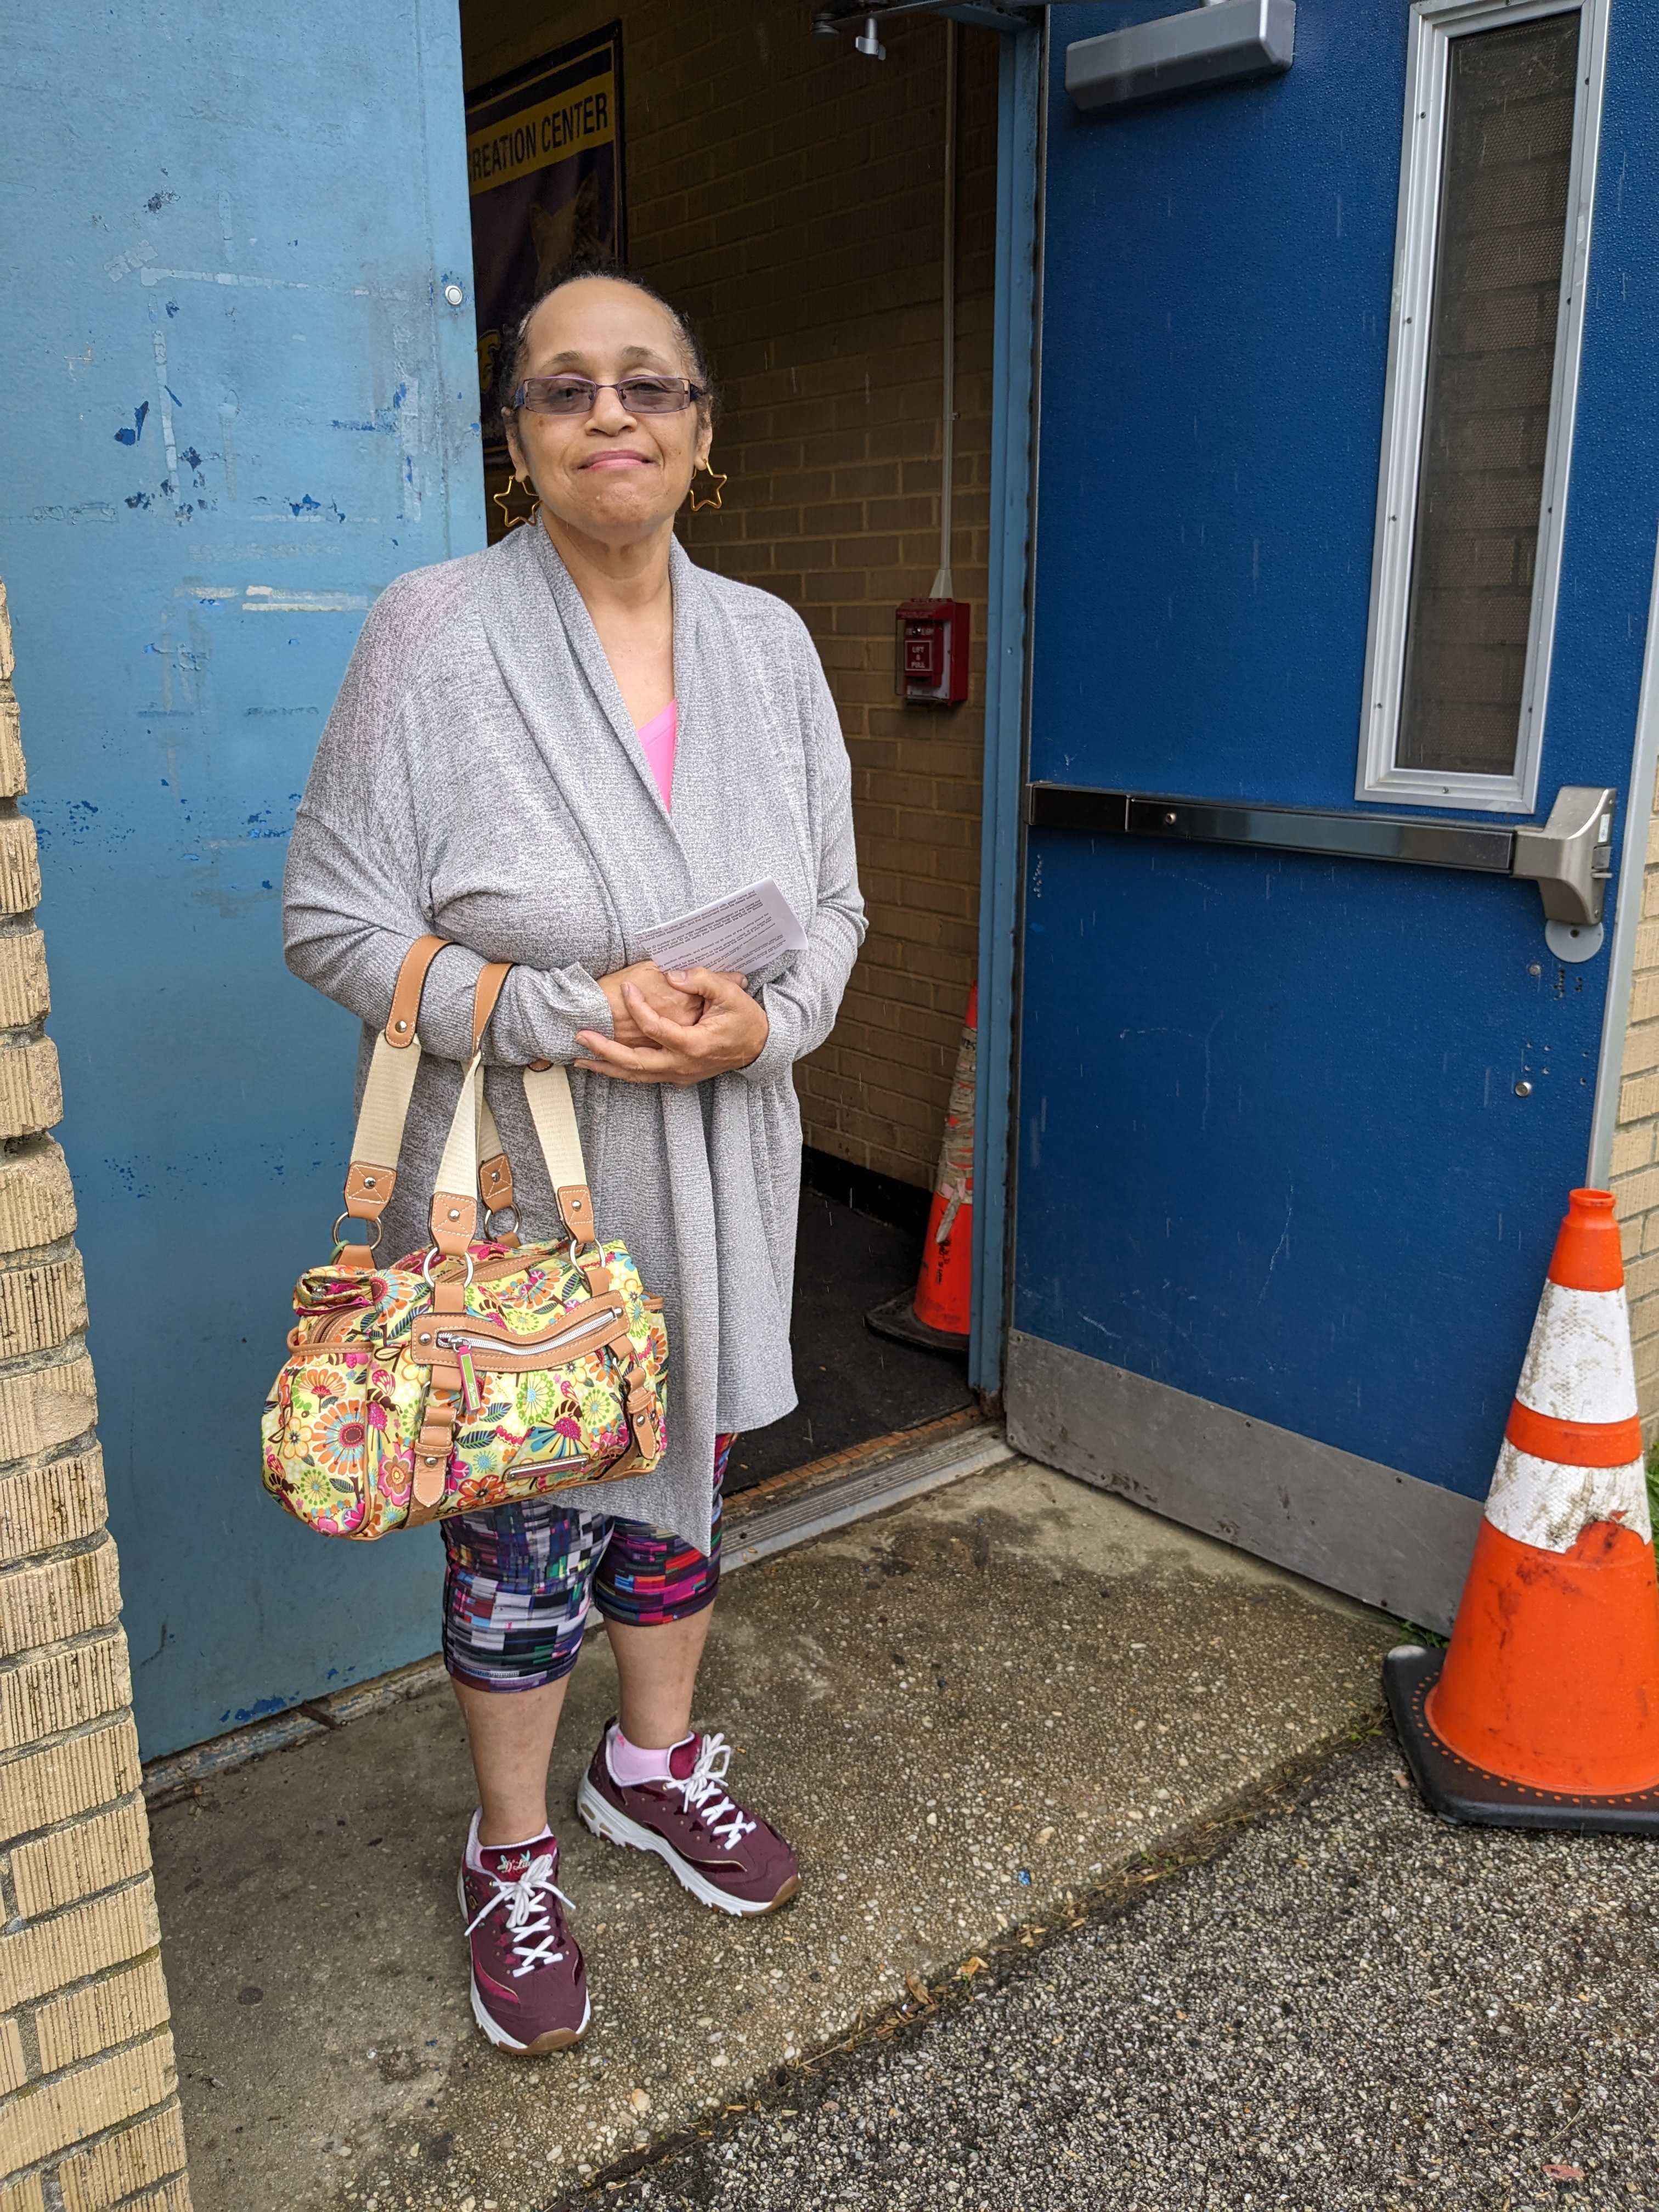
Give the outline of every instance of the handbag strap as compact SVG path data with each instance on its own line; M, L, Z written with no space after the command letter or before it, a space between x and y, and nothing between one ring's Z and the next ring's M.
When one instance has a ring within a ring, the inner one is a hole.
M511 1210L516 1214L516 1201L510 1160L502 1144L486 1091L482 1099L479 1122L479 1188L485 1211L485 1229L488 1233L489 1215ZM472 1048L475 1054L480 1052L483 1037L511 964L492 961L480 971L475 989L472 1024ZM495 1241L515 1245L516 1236L509 1233Z
M523 1074L525 1095L567 1234L579 1244L594 1241L592 1202L568 1074L563 1066L541 1060L531 1063ZM499 1210L513 1203L511 1171L486 1100L481 1119L481 1140L489 1155L481 1164L480 1174L486 1204ZM473 1050L477 1053L513 963L490 963L481 971L474 994Z
M343 1195L343 1219L375 1227L393 1192L404 1129L421 1054L417 1027L421 996L433 962L449 940L428 933L414 942L400 965L386 1026L376 1037L354 1137ZM348 1268L371 1271L377 1236L343 1244L340 1263Z
M478 1124L483 1097L482 1058L475 1052L465 1072L434 1185L430 1216L431 1243L441 1258L459 1257L465 1264L463 1272L447 1271L433 1283L434 1314L465 1311L465 1289L473 1273L468 1249L475 1239L479 1223L478 1170Z
M417 1026L422 993L433 962L449 940L431 933L415 941L400 966L386 1028L377 1035L353 1141L342 1219L376 1225L392 1194L409 1109L422 1054ZM492 962L480 971L473 998L473 1055L459 1092L434 1191L431 1219L433 1241L441 1252L464 1252L479 1228L479 1199L487 1212L502 1212L514 1204L511 1168L483 1089L480 1049L512 963ZM543 1060L524 1073L526 1097L566 1232L578 1244L595 1241L592 1199L567 1071ZM339 1263L349 1269L373 1270L375 1237L343 1244Z

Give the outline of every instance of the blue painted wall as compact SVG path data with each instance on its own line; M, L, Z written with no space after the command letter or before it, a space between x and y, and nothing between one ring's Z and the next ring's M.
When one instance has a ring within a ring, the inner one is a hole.
M1484 1492L1566 1190L1583 1176L1608 959L1559 969L1530 887L1450 873L1045 833L1030 836L1026 872L1015 1323L1042 1338L1447 1486ZM1164 9L1149 5L1053 9L1030 774L1052 781L1341 808L1353 806L1395 240L1407 9L1357 0L1303 6L1289 75L1111 116L1079 117L1060 89L1065 43ZM1628 786L1659 503L1659 19L1638 0L1616 0L1540 812L1561 782Z
M281 960L278 891L292 810L365 609L392 575L483 544L459 31L454 0L370 0L258 10L222 0L134 0L124 9L61 10L0 3L0 227L20 267L0 323L0 402L9 435L0 509L0 568L12 599L23 727L46 885L43 911L68 1113L61 1132L80 1200L104 1443L143 1749L151 1755L435 1648L436 1548L429 1537L369 1547L327 1544L288 1522L258 1485L257 1414L282 1352L291 1279L326 1248L349 1129L353 1024L287 976Z

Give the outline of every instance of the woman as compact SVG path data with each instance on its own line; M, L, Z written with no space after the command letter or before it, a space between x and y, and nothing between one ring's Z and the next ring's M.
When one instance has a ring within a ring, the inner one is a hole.
M486 959L515 962L488 1033L486 1088L513 1164L527 1236L556 1234L557 1217L516 1070L539 1058L568 1064L601 1232L623 1237L666 1310L672 1359L668 1453L653 1474L446 1522L445 1655L468 1729L480 1797L461 1863L476 2020L498 2047L532 2055L574 2044L589 2019L581 1955L565 1923L545 1795L550 1754L590 1600L607 1616L621 1703L581 1784L578 1810L599 1835L656 1853L695 1895L733 1914L774 1910L799 1886L789 1845L725 1792L726 1742L692 1732L691 1698L718 1578L720 1474L733 1432L773 1422L794 1405L788 1334L801 1136L791 1066L828 1035L865 927L854 866L848 761L830 692L805 625L777 599L696 567L673 538L673 520L709 455L714 410L708 369L685 321L637 279L585 268L551 281L503 349L503 420L515 468L539 500L539 520L489 550L398 578L368 616L300 806L284 888L289 965L365 1022L365 1060L409 944L428 930L453 941L431 969L419 1017L423 1059L383 1239L393 1254L426 1243L423 1216L469 1046L473 983ZM639 930L771 876L806 931L807 949L748 979L702 970L668 976L631 954Z

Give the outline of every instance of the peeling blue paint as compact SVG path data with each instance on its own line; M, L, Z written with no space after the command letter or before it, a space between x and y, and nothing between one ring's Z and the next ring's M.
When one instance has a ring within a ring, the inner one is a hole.
M229 1708L221 1716L222 1719L234 1725L243 1725L287 1709L292 1700L279 1697L266 1697L246 1707L232 1711Z
M129 447L136 446L142 435L143 426L149 410L149 404L147 400L140 403L134 410L133 425L130 428L125 427L113 433L115 441Z

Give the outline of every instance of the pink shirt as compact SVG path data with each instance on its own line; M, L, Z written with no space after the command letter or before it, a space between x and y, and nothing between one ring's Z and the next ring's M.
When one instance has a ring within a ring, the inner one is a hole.
M672 806L672 787L678 735L678 702L672 699L664 709L647 724L637 727L637 734L666 809Z

